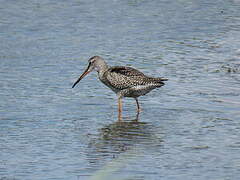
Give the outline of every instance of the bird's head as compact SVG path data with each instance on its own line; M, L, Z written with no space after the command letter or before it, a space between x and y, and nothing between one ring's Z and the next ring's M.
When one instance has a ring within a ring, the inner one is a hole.
M74 88L80 81L82 79L88 74L92 71L95 70L98 72L99 72L107 67L107 66L104 60L99 56L95 56L91 57L88 61L88 63L89 63L87 68L86 69L78 79L73 85L72 88Z

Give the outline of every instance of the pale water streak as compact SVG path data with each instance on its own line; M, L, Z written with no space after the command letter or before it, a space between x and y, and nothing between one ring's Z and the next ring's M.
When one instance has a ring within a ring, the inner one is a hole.
M173 1L161 0L98 0L77 0L73 1L51 0L10 1L0 0L0 180L80 180L97 179L172 180L196 180L216 179L237 180L240 176L240 62L240 1L236 0L177 0ZM94 55L102 56L111 65L126 65L134 67L149 75L169 78L165 86L139 99L143 110L139 117L135 116L135 99L124 99L123 114L125 122L117 123L117 99L114 93L98 81L96 74L92 73L82 80L75 89L70 87L83 71L87 64L87 59Z

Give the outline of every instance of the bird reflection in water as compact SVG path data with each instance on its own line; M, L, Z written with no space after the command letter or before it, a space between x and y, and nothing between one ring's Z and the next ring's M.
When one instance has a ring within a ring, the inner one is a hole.
M139 151L144 151L154 146L161 146L163 141L159 132L155 133L156 131L154 126L149 123L145 122L138 121L138 113L136 118L132 120L117 121L114 123L106 125L102 128L99 129L99 133L89 144L89 152L92 152L88 154L93 164L94 159L97 161L103 159L107 157L111 159L117 157L118 155L127 151L135 150Z

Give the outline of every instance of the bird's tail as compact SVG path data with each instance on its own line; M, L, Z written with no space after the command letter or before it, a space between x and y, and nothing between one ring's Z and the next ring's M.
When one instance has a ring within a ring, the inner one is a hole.
M158 78L152 78L152 80L156 83L160 85L157 87L160 87L164 85L165 83L162 81L169 81L167 80L169 79L160 77Z
M161 78L156 78L157 80L162 81L169 81L167 80L169 79L165 78L159 77Z

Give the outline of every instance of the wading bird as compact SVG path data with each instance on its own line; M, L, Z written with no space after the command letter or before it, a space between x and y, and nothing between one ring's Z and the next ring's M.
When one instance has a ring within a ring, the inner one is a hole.
M103 83L116 93L118 97L118 119L121 120L122 108L122 98L125 97L130 97L135 99L137 107L137 113L141 112L140 111L140 107L137 98L144 95L148 93L152 90L156 88L158 88L164 85L163 81L167 81L169 79L163 78L158 78L150 77L145 75L141 72L133 68L124 66L114 66L112 67L108 66L104 59L98 56L92 56L88 61L89 63L87 68L83 73L73 85L72 88L74 88L79 82L82 79L89 73L94 70L98 72L98 76L101 82Z

